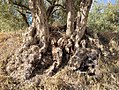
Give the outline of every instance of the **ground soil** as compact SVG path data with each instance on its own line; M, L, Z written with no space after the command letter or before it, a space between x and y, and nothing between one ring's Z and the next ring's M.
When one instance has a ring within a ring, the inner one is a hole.
M118 50L119 46L117 43L116 49L116 53L117 54L113 53L111 54L116 54L108 57L103 57L100 59L98 67L99 67L98 75L94 76L90 76L86 74L81 73L77 71L78 72L75 72L69 69L67 66L58 71L54 76L50 77L46 75L40 74L39 74L30 80L25 82L21 84L21 83L15 80L11 77L9 75L6 71L6 65L9 59L14 53L21 44L22 42L22 33L20 32L14 33L16 32L10 32L12 33L6 32L8 33L0 33L0 90L38 90L119 90L119 52ZM113 37L110 39L107 37L106 36L108 36L110 35L106 35L103 37L103 41L104 39L104 38L108 40L108 42L104 44L109 46L109 42ZM115 41L118 43L119 41L117 37ZM117 35L118 38L118 35L116 34L113 36ZM105 43L104 42L104 41L101 42ZM115 49L114 47L113 49Z

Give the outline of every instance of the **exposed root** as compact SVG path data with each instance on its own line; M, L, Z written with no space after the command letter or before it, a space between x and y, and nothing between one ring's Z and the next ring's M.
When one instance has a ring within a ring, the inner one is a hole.
M34 72L37 67L40 69L42 65L43 62L46 61L46 60L43 61L43 55L44 55L47 48L46 43L44 36L43 35L41 39L39 39L36 33L39 33L37 32L36 32L35 28L30 27L29 31L25 34L24 42L19 50L17 51L15 56L16 58L15 60L11 60L11 63L15 63L15 71L12 71L11 68L13 67L10 67L6 69L9 74L10 72L10 75L16 79L21 79L25 80L30 79L33 75ZM46 57L44 58L45 60L46 58ZM44 67L45 69L45 66ZM23 70L20 70L21 69Z
M52 51L53 61L52 67L50 67L50 71L48 72L51 76L52 74L52 73L59 69L60 66L62 62L63 51L62 50L60 47L57 47L56 42L57 41L52 40L51 43L52 47Z
M27 33L25 37L26 37L23 44L20 49L15 56L16 58L10 62L9 61L8 65L11 64L11 66L6 68L7 72L15 79L24 81L30 79L36 75L38 74L42 74L46 72L47 74L51 76L54 75L59 69L64 67L63 65L65 64L72 68L73 71L80 71L81 73L85 72L91 75L95 75L97 65L98 65L99 56L100 52L99 53L100 46L99 46L100 44L98 40L88 36L88 35L85 34L82 39L78 43L76 40L76 34L73 36L67 38L66 36L62 36L59 32L54 32L54 31L50 33L50 41L52 42L46 43L45 38L43 35L41 38L37 38L39 37L38 32L35 31L35 29L30 29ZM13 66L12 64L15 64L15 67L11 67ZM66 62L68 63L63 63Z
M74 43L72 39L67 38L67 39L61 36L56 38L52 36L50 39L51 43L49 42L47 49L47 52L45 53L38 54L40 47L38 44L31 45L28 47L23 49L23 47L19 50L17 49L17 53L11 55L6 59L8 60L4 62L1 62L5 65L0 69L2 69L5 75L6 75L6 70L8 75L14 81L12 82L14 87L22 88L22 90L24 86L27 87L36 85L41 87L46 85L45 81L46 82L48 78L52 78L52 80L61 78L67 83L71 83L75 86L77 80L77 83L78 87L81 82L83 86L85 82L87 87L87 83L94 84L95 84L95 82L105 83L105 82L109 81L109 83L114 81L116 73L118 73L118 59L117 59L119 55L118 48L118 41L115 40L115 38L110 40L107 45L104 46L101 42L103 42L101 40L96 37L96 38L89 34L85 33L85 34L79 43L79 49L72 48L74 47ZM67 44L68 46L68 39L71 41L71 46L68 51L65 48ZM66 45L64 45L58 44L58 40L66 41ZM105 73L111 73L106 79L101 82L100 81L106 77L108 75ZM62 52L62 58L59 58L61 56L56 52ZM82 77L86 78L86 82L85 79L82 83L81 78ZM110 75L114 75L114 76L111 81L107 79L113 77ZM55 82L52 84L54 85L57 83ZM48 83L50 88L51 84ZM8 50L4 50L8 53ZM14 47L15 50L17 47ZM100 57L100 53L101 55L101 60ZM93 83L92 80L95 80ZM12 41L14 42L14 38ZM56 60L57 57L58 59Z

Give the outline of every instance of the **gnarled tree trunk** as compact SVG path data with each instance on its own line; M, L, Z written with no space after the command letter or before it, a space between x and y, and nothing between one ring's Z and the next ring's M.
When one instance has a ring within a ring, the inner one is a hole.
M36 68L41 66L38 66L38 65L42 60L43 56L47 50L47 49L49 42L49 29L47 20L46 15L44 4L43 0L29 0L29 7L31 11L33 19L32 25L29 27L27 33L25 33L25 37L23 41L23 44L20 49L16 56L15 64L16 71L14 71L11 73L11 77L12 76L17 79L21 78L24 79L29 79L33 73L34 73ZM10 68L6 69L9 71L10 71ZM22 71L18 70L21 68L22 68ZM16 64L17 62L19 65Z
M54 33L51 27L50 29L51 29L49 33L49 28L45 9L43 0L29 0L29 7L31 11L33 19L32 25L29 27L28 31L25 35L24 41L22 46L19 52L16 56L15 64L16 63L18 62L19 65L16 65L15 68L16 71L11 70L12 71L11 76L18 79L19 78L28 79L34 75L35 70L40 68L44 68L45 65L50 65L46 68L50 67L49 71L48 69L48 74L52 74L51 75L58 70L63 63L62 62L67 60L68 61L70 66L70 62L74 64L76 64L75 61L78 62L80 62L80 65L78 63L78 68L81 65L88 65L89 63L87 64L88 61L87 61L91 56L91 59L94 61L92 62L97 61L98 55L97 51L91 48L87 50L85 46L86 44L85 40L81 40L84 35L86 28L87 21L88 17L88 15L92 2L92 0L80 0L79 6L80 6L79 10L77 12L77 17L75 17L74 13L74 9L73 0L66 0L67 4L67 24L66 33L64 29L64 32L62 32L66 34L62 35L61 35L57 29ZM9 69L8 67L8 72L10 71L10 67ZM20 68L23 71L19 71ZM75 20L76 18L76 22Z
M49 31L47 19L45 9L43 0L33 0L29 1L29 6L31 10L33 18L33 20L32 24L30 28L31 31L36 32L31 34L33 35L30 37L33 37L35 40L36 38L37 44L41 45L42 49L41 47L40 52L45 52L47 48L47 43L49 39Z
M47 19L45 9L43 0L30 0L29 3L29 8L31 9L32 17L33 15L33 20L32 24L29 29L28 33L26 34L26 38L25 38L23 51L23 53L26 48L27 52L31 51L30 55L29 53L28 55L25 62L26 63L29 65L23 69L27 69L25 71L25 77L26 79L30 77L31 76L33 71L37 65L37 63L41 62L43 56L42 56L47 50L48 45L49 41L49 31Z
M76 24L76 28L75 32L76 30L76 34L75 41L76 39L75 46L77 48L79 48L79 45L78 44L83 36L85 32L86 28L87 22L89 11L91 7L92 3L92 0L81 0L80 4L79 2L80 7L78 11L77 12L77 19Z
M67 25L66 36L69 37L70 37L72 33L74 30L74 9L73 0L66 0L67 6Z

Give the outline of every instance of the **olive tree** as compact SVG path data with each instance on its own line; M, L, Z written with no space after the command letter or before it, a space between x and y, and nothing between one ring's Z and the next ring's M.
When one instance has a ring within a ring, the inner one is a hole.
M33 74L37 73L38 70L49 69L45 71L49 74L47 75L53 75L62 65L65 60L71 60L73 56L74 57L76 52L79 52L81 40L85 34L87 21L89 12L90 9L92 4L92 0L78 0L80 1L76 4L80 7L76 10L75 7L74 0L65 0L66 5L63 7L61 1L62 0L47 0L51 5L51 7L46 10L46 5L44 2L44 0L29 0L29 9L31 12L33 19L32 24L28 29L28 30L25 34L25 35L22 46L21 47L18 52L17 51L15 62L17 63L18 61L19 65L17 66L16 64L16 71L13 71L11 75L13 76L15 74L14 78L18 78L18 76L22 74L24 77L24 79L28 79L33 76ZM56 7L60 7L65 9L66 11L67 19L66 25L65 25L54 27L50 24L49 23L49 17L55 12L54 8ZM18 67L21 67L22 65L22 71L20 71L19 72ZM82 48L85 48L85 43L83 43Z

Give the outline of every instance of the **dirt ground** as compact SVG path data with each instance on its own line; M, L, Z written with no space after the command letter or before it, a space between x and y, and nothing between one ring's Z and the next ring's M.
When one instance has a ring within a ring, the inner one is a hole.
M117 50L117 54L113 53L111 54L115 54L109 57L102 57L99 61L98 70L98 74L95 76L89 76L86 74L81 73L77 71L78 72L75 72L71 70L67 66L59 70L54 76L50 77L46 75L42 74L37 75L34 79L33 77L32 80L27 81L23 83L16 81L11 77L9 75L6 71L6 65L9 59L14 53L20 45L22 42L22 36L21 32L16 33L14 32L10 33L0 33L0 90L38 90L119 90L119 52L118 50L119 46L118 44L109 49L115 49ZM119 42L119 40L116 41Z

